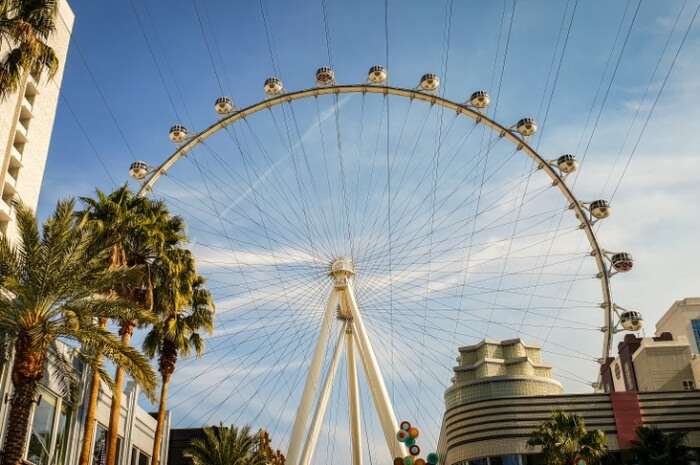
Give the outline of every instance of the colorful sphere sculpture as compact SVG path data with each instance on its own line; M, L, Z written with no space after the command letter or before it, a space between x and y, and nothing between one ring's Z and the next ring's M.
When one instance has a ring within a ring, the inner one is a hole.
M403 457L396 457L394 460L394 465L437 465L438 461L438 455L434 452L428 453L425 459L417 457L421 451L420 447L416 444L416 440L419 436L420 432L418 428L412 426L410 422L406 421L402 421L400 424L400 429L396 435L397 440L405 445L408 449L410 455Z

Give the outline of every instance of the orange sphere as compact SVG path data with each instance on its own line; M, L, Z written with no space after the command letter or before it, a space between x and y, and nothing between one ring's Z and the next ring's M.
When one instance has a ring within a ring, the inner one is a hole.
M414 465L426 465L425 459L419 458L415 460Z
M413 427L411 427L408 431L410 437L415 439L416 438L419 436L419 431L417 428Z

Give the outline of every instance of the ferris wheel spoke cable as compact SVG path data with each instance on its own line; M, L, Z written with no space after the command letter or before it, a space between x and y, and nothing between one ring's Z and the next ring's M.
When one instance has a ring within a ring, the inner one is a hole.
M447 233L448 231L453 239L459 238L462 233L458 233L463 227L475 221L478 216L471 216L454 221L450 224L444 225L442 223L452 217L458 211L464 208L475 200L468 197L450 211L443 216L444 220L440 222L441 231ZM428 235L420 233L425 224L421 224L418 228L410 237L401 242L399 252L414 251L417 246L422 244ZM497 197L487 210L482 211L479 215L483 214L493 209L497 209L508 203L508 200L504 201ZM486 226L475 232L476 233L486 232L490 228L497 228L502 226L495 222L500 220L504 215L493 220ZM383 257L385 253L381 253L364 258L365 262L377 261ZM543 191L549 190L549 186L546 186ZM448 238L443 241L449 241Z
M578 4L578 0L574 0L572 11L564 39L562 49L554 76L552 87L548 99L544 114L535 149L538 151L544 136L544 133L549 115L551 106L558 84L562 66L567 49L572 28ZM568 10L568 6L569 2L567 2L562 19L562 26ZM546 86L543 95L543 101L546 94ZM556 53L557 46L555 44L555 53L553 56L553 60ZM555 63L552 60L552 65Z
M238 199L227 196L229 200L214 201L221 206L226 208L222 210L225 216L230 213L234 213L247 223L251 223L248 227L242 226L240 221L234 221L226 217L222 218L223 223L230 226L236 226L244 231L254 232L258 229L264 229L262 221L252 217L242 211L237 209ZM226 183L218 184L221 182L212 172L206 172L210 179L218 191L226 190L219 187L224 184ZM299 231L292 231L287 231L297 237L293 243L297 248L302 248L298 241L305 241L305 239ZM284 240L290 241L290 238L286 237L281 230L276 239L270 239L281 245L286 245ZM274 224L284 227L280 221Z
M261 343L249 354L257 353L264 342L270 343L276 339L270 337L285 328L303 328L308 326L308 322L301 318L299 312L290 313L283 321L275 325L260 325L254 320L243 329L231 335L234 336L244 332L248 329L253 328L256 330L263 328L268 329L273 326L276 330L272 334L266 331ZM232 345L227 352L226 352L216 360L210 366L202 371L205 372L212 368L215 368L225 361L229 360L229 357L234 350L253 339L259 339L253 334L250 336L239 341ZM231 341L231 338L223 341L215 348L207 352L207 354L212 354L220 347L226 349L225 343ZM308 297L300 301L300 309L304 309L304 304L312 300L312 297ZM203 373L199 373L187 381L193 381L198 378ZM296 319L299 323L293 323ZM263 320L261 317L258 321ZM206 339L211 340L211 337Z
M455 283L451 286L456 289L465 286L472 288L474 288L476 284L493 281L493 277L487 277L477 280L473 280L468 284L459 285ZM397 277L400 281L415 277L416 271L409 269L403 269ZM376 292L377 290L370 279L367 279L360 288L360 293L364 293L366 291ZM535 267L527 268L510 272L507 276L519 276L524 273L527 274L531 271L540 269L536 265ZM571 258L551 263L551 266L559 265L565 263L576 260L579 256L575 255ZM501 257L497 257L488 261L497 262ZM449 263L445 267L446 271L450 264ZM379 286L382 286L382 281L379 281ZM420 284L416 286L420 289ZM535 285L531 287L538 287Z
M408 227L415 218L417 212L421 210L415 207L414 212L409 218L408 216L407 207L401 212L404 218L406 218L402 224L396 226L399 231ZM456 211L462 208L466 205L468 205L472 198L472 194L468 194L462 201L462 202L453 208L452 212ZM451 193L447 195L443 202L444 205L459 189L454 189ZM367 259L367 256L371 254L374 250L374 248L370 248L362 257L362 259ZM427 220L420 225L421 228L426 226L430 222ZM466 181L465 177L462 182Z
M557 37L552 49L552 54L543 90L537 110L535 113L540 121L547 96L547 91L550 90L550 85L552 82L552 78L554 71L556 61L559 54L559 49L563 38L567 15L572 0L567 0L563 7L562 14L557 35ZM536 136L538 139L538 148L542 138L540 133Z
M299 230L294 222L290 220L288 216L273 202L269 201L264 195L262 198L265 203L265 212L272 212L276 213L284 220L285 228L294 233L297 237L306 239L303 235L303 231ZM255 196L260 195L250 175L248 175L245 180L240 181L247 186L247 189L235 195L239 198L233 199L229 198L232 203L227 206L227 208L236 206L244 199L248 196L248 194ZM237 147L243 163L246 170L255 172L256 178L260 178L253 165L248 161L237 137L232 131L226 131L235 143ZM212 149L205 145L213 154L215 159L221 162L221 157ZM209 173L213 178L218 178L215 172L210 171ZM236 179L232 176L234 183L238 183ZM293 229L291 230L285 226L287 225ZM225 193L226 189L220 190ZM280 221L275 221L277 225ZM229 173L231 168L226 171ZM222 163L224 166L228 163ZM281 191L277 190L278 194ZM228 183L224 183L226 186Z
M593 139L606 106L612 85L616 77L625 52L642 3L642 0L638 0L638 1L631 20L627 29L620 51L618 55L609 81L603 97L601 105L594 121L593 127L586 143L580 162L580 167L577 174L574 179L572 184L572 188L575 186L580 174L583 163L589 151Z
M311 246L313 247L312 237L319 237L317 231L315 235L311 228L312 224L310 218L309 200L304 195L298 169L296 157L294 153L293 144L291 141L291 135L289 131L289 127L285 113L283 118L287 132L287 141L286 143L278 122L271 107L268 112L273 122L276 132L281 143L287 150L293 166L298 197L297 198L301 208L301 212L304 219L304 225L307 232L307 236ZM259 142L259 147L267 153L259 137L255 135L256 142ZM254 134L252 127L246 120L247 125L252 134Z
M221 349L229 349L216 359L209 362L206 368L185 379L178 379L171 395L172 400L183 396L181 395L190 394L180 400L172 405L171 409L175 410L195 398L201 399L203 395L210 395L232 376L242 370L254 355L258 354L261 347L266 343L270 344L270 337L276 334L267 332L261 336L259 332L255 337L250 336L241 338L241 344L250 344L258 340L259 343L250 350L246 352L241 353L236 356L231 354L240 347L221 347ZM187 389L194 383L200 380L202 376L209 375L207 378L211 379L210 372L220 367L224 362L228 364L231 363L238 363L235 372L228 372L217 382L192 393L183 390ZM300 332L304 330L304 323L289 324L288 327ZM277 332L281 331L281 326L275 326ZM267 329L269 327L260 326L258 330Z
M550 343L553 345L565 351L563 352L559 352L558 355L583 360L590 362L595 362L598 360L589 354L575 350L564 344L554 343ZM475 330L471 330L475 332L462 333L461 335L478 339L483 338L483 334ZM451 329L445 328L435 325L430 325L429 328L434 331L444 332L446 334L451 334ZM499 322L494 322L493 325L501 326L512 331L513 327L505 323ZM484 323L489 320L479 316L478 313L474 313L474 317ZM540 339L540 337L533 334L522 332L522 334L535 339ZM448 315L443 318L449 319ZM485 301L481 301L481 303L488 303ZM462 328L467 330L472 328Z
M500 292L516 295L529 295L515 291L529 289L535 286L531 284L498 289L485 286L478 286L471 284L468 286L481 292L465 293L463 298L471 297L478 295L489 295ZM417 298L415 294L409 293L413 289L419 290L423 287L419 284L401 283L395 286L395 290L404 293L400 295L410 298ZM568 284L573 281L592 281L597 278L591 277L586 277L576 276L572 279L547 282L538 286L541 287L553 286L561 284ZM461 285L456 283L443 287L442 292L453 290L461 289ZM492 277L480 279L480 282L487 282L494 281ZM375 290L376 298L380 298L383 295L381 290ZM443 298L454 298L453 294ZM511 273L514 275L520 275L520 273ZM543 294L542 298L546 298Z
M391 186L391 166L389 158L389 137L387 134L385 147L386 151L386 170L387 174L383 193L381 197L364 217L360 227L360 231L369 231L364 235L368 238L360 247L358 251L358 256L362 256L362 251L367 247L367 243L377 242L377 238L387 235L389 230L390 218L390 205L395 201L390 192L388 196L386 194ZM399 186L403 184L405 173L414 157L419 143L430 116L430 112L428 112L420 129L407 162L403 164L404 171L399 182ZM376 158L378 154L381 129L381 124L377 136L374 158ZM380 219L382 215L377 214L382 210L386 204L386 214L384 217L385 222L380 224ZM370 194L368 188L365 204L363 211L368 211ZM384 96L384 107L385 113L388 112L389 102L389 96ZM367 219L375 218L371 224L367 223ZM387 128L386 133L389 134L389 123L387 118ZM433 106L429 106L431 112Z
M643 0L639 0L627 30L626 35L611 76L592 130L588 139L583 156L580 161L580 166L582 165L587 155L591 142L593 138L606 102L624 53L629 38ZM584 134L594 109L597 98L602 87L603 82L607 69L611 63L616 45L618 41L623 28L624 20L631 2L628 1L618 27L612 48L598 87L596 91L578 146L580 146L583 140ZM570 285L562 301L562 310L572 288ZM572 184L572 188L574 187L580 174L580 168L578 174L576 174ZM551 250L551 246L545 257L545 262ZM549 340L550 330L545 340ZM556 233L553 237L553 243L556 238ZM560 219L560 224L563 217L563 213ZM579 270L583 263L582 259ZM557 316L561 313L558 311ZM526 313L523 318L528 314Z
M512 246L515 239L518 225L520 221L523 208L532 176L533 172L534 171L530 170L527 173L527 177L519 205L516 211L515 218L512 228L510 239L506 241L506 251L502 261L502 264L497 286L498 290L502 285L504 276L512 250ZM485 326L487 331L494 316L494 306L498 298L498 292L494 294L493 303L490 308L489 323ZM532 162L536 170L537 168L536 163Z
M271 386L270 392L266 400L261 403L261 407L253 418L251 422L255 423L261 414L267 407L273 395L276 394L278 389L281 389L280 384L283 380L286 385L288 376L277 376L273 383L270 379L275 370L268 370L261 382L257 383L255 389L245 401L236 409L235 409L225 418L225 423L234 418L233 424L239 424L240 416L243 412L247 410L250 403L259 396L266 387ZM283 354L286 361L282 367L281 372L286 373L292 360L295 360L297 355L303 360L309 359L314 348L312 344L307 344L307 350L299 354L299 349L304 346L298 340L296 345L290 354ZM284 359L280 357L275 363L273 367L278 368L280 361Z
M484 292L465 294L464 299L475 302L480 305L476 308L464 308L464 306L451 308L457 312L462 312L469 313L473 311L481 311L482 305L488 302L475 298L478 296L487 296L493 294L497 290L483 287ZM415 294L411 293L404 293L405 289L397 287L396 291L399 303L404 303L401 299L405 298L407 303L405 306L416 303ZM515 292L515 290L520 290L527 289L531 286L522 286L514 289L502 289L498 291L516 295L526 295L528 294ZM515 307L504 304L495 304L499 310L513 310L522 311L523 307ZM430 301L438 305L449 305L449 303L442 301L446 299L449 301L448 297L433 297ZM367 299L366 301L370 306L375 305L381 305L385 304L385 300L379 300ZM538 306L537 309L544 310L559 310L559 307L550 307ZM569 284L570 280L554 282L550 285ZM544 316L551 319L551 315L535 312L531 310L532 314ZM592 309L595 307L587 307Z
M409 216L407 209L409 208L408 203L401 212L400 211L403 222L396 226L399 231L409 226L416 216L420 210L420 208L413 208L413 214ZM467 196L462 202L453 208L453 211L457 210L464 206L470 200L470 196ZM443 199L443 206L459 189L455 188L454 190ZM422 223L421 227L429 226L430 220L428 219ZM426 201L430 194L426 194L422 201ZM512 154L510 158L508 159L512 158Z
M283 116L288 152L290 156L294 170L295 178L298 192L301 199L302 211L309 240L313 245L312 236L311 225L316 224L312 216L313 209L310 206L310 202L307 197L304 196L304 192L297 162L297 157L294 149L288 120L284 105L281 105L281 109ZM284 145L284 139L281 134L279 124L274 115L274 111L270 108L270 115L271 115L276 129L283 145Z
M406 199L402 199L406 206L410 205L413 199L425 180L427 179L427 172L424 171L418 183L414 183L414 188L412 194ZM387 192L385 196L388 202L389 195L391 195L391 204L397 203L397 196L400 191L398 189L393 195ZM375 225L379 227L380 232L388 223L388 217L386 223L376 223L376 221L380 221L380 217L375 215ZM414 155L416 151L418 139L411 154ZM388 173L388 177L391 178L391 168L389 165ZM406 207L404 210L399 213L399 217L406 213ZM407 170L406 168L402 174L402 178L406 175ZM403 179L396 185L403 186ZM409 162L403 166L407 168L410 163L410 159ZM400 225L393 225L397 228L400 228Z
M665 88L677 61L681 51L685 44L688 36L697 18L700 7L700 3L695 10L690 20L676 52L653 102L633 147L629 155L626 163L615 187L611 195L611 201L615 196L637 150L643 136L646 132L647 126L654 112L660 98ZM685 3L679 14L679 18L685 6ZM651 80L649 85L651 87Z
M316 178L311 167L305 145L303 136L301 132L296 114L292 105L288 103L288 105L302 154L308 177L308 179L313 188L315 198L322 198L316 182ZM327 239L330 237L330 231L329 222L324 209L319 209L322 221L322 227L326 234ZM325 152L323 156L325 157Z
M316 125L319 132L319 138L321 146L321 157L323 162L324 172L324 179L326 179L327 191L327 198L332 200L333 192L330 172L327 154L329 153L326 146L325 137L323 130L323 123L327 118L327 116L322 116L321 114L319 102L319 97L315 95L314 99L316 114ZM333 236L331 229L330 222L324 224L325 228L325 232L329 245L332 241L331 237ZM309 168L310 178L314 177Z
M270 340L266 349L263 354L256 359L252 361L245 373L231 386L228 394L217 404L197 417L204 424L208 424L211 417L217 413L226 402L230 400L233 395L238 392L240 386L247 381L251 373L264 361L275 354L278 357L272 361L273 366L279 364L292 342L296 341L298 347L305 339L311 340L311 335L307 335L307 338L301 336L305 329L300 329L290 335L286 343L280 348L275 345L274 341ZM225 377L219 381L219 385L228 380L235 374L240 366L238 366ZM283 329L282 334L278 336L282 341L289 332L289 327ZM187 414L188 415L199 406L195 405ZM259 373L258 376L263 373Z

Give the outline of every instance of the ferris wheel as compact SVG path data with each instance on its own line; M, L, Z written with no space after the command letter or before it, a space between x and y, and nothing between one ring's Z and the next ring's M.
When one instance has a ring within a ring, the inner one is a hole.
M405 456L407 451L394 438L401 418L415 418L435 445L443 410L442 398L459 347L486 338L520 338L540 344L561 375L583 384L596 379L600 364L608 359L615 332L640 330L642 315L613 303L611 278L634 267L630 253L607 250L599 242L596 225L611 215L607 200L579 200L572 189L579 164L573 154L541 155L532 143L538 128L535 119L525 117L512 124L499 124L489 112L491 98L486 91L474 91L466 102L451 101L440 94L440 77L425 73L414 88L389 85L387 69L373 65L362 84L339 84L331 67L317 69L314 87L288 92L278 77L264 81L264 99L239 109L230 97L217 97L214 107L219 119L201 131L191 132L183 125L172 126L169 135L178 148L160 163L134 162L129 174L141 183L140 194L161 197L187 221L193 248L217 301L217 331L209 340L203 370L196 364L184 365L170 399L177 423L227 421L266 425L273 438L282 438L289 464L308 465L337 449L348 450L354 465L360 465L365 457Z

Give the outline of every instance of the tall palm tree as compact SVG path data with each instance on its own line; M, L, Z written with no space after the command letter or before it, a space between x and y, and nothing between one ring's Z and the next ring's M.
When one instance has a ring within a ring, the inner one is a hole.
M164 204L136 196L124 185L108 195L98 190L95 199L85 197L81 199L86 208L79 215L93 225L95 232L95 247L109 249L111 252L104 266L108 268L123 266L137 266L146 271L140 279L120 286L112 290L120 296L148 309L152 309L152 286L149 267L166 246L176 244L184 238L182 221L176 217L171 217ZM121 418L122 391L125 380L125 370L117 365L111 405L106 445L106 465L115 465L117 456L117 444L119 425ZM99 391L99 379L94 379L88 406L80 463L87 465L90 455L90 447L93 441L96 408ZM154 320L147 314L144 319L118 319L119 334L124 344L129 345L135 329Z
M205 438L193 440L191 446L185 450L184 456L191 458L194 465L266 465L267 462L263 455L257 453L258 441L257 435L251 434L249 426L238 429L233 425L228 427L221 424L217 427L215 426L204 428Z
M559 411L553 411L549 420L541 423L531 435L526 444L530 447L541 447L546 463L553 465L572 465L577 458L585 459L589 465L596 465L607 453L606 436L601 430L587 431L583 417Z
M0 102L19 88L25 75L29 73L39 75L46 70L50 79L57 71L59 62L54 50L46 44L50 36L55 30L55 18L57 11L57 0L0 0L0 54L3 58L0 62Z
M213 326L214 305L211 295L204 286L204 279L196 274L193 257L187 249L174 248L167 253L168 258L159 264L154 289L154 309L160 319L154 324L144 340L143 345L144 352L150 357L159 356L158 369L161 375L161 389L156 429L154 437L154 449L151 461L151 465L158 465L160 458L160 445L163 433L169 386L178 357L188 357L192 352L199 357L204 351L204 342L200 334L202 330L211 333Z
M683 432L673 432L665 433L655 427L650 427L642 426L636 429L637 439L632 442L633 446L632 449L637 458L639 465L686 465L690 463L690 450L686 444L686 438L687 434Z
M106 269L102 266L108 251L92 251L92 234L87 225L75 218L72 201L58 203L55 211L44 224L41 233L32 212L20 203L15 203L19 239L14 246L4 235L0 240L0 336L13 342L14 354L11 376L14 389L10 404L9 423L1 465L19 465L24 451L31 407L37 392L38 385L45 371L52 345L59 339L78 342L77 355L110 383L109 377L96 362L95 352L99 352L116 364L122 366L150 392L155 386L154 372L147 360L137 350L125 345L95 321L102 319L132 318L136 315L132 304L116 295L105 292L118 284L134 279L134 270L126 267Z

